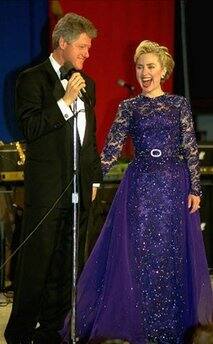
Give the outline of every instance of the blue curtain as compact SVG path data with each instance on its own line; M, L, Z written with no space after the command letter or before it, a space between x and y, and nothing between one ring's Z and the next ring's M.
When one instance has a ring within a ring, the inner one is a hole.
M22 137L17 125L14 107L14 102L15 84L18 73L23 69L31 66L45 59L48 55L48 0L0 0L0 30L1 34L0 47L0 118L0 140L7 143L21 140Z

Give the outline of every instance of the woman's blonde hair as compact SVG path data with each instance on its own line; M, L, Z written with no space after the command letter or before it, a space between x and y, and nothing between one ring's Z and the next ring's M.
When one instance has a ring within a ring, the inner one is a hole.
M157 56L162 67L163 68L165 69L165 73L162 79L162 82L168 79L170 76L173 70L175 64L173 59L170 53L169 52L167 47L159 45L157 42L155 42L148 40L143 40L138 46L135 51L134 58L134 62L137 63L138 58L143 54L149 53L153 53Z

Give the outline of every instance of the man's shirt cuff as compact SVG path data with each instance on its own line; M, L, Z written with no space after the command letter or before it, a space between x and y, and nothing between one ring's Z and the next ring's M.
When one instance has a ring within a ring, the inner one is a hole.
M63 99L62 98L58 100L57 103L61 111L63 116L66 121L72 117L73 115L73 114L69 106L65 103Z
M100 187L100 183L93 183L92 186L94 187L98 187L96 188Z

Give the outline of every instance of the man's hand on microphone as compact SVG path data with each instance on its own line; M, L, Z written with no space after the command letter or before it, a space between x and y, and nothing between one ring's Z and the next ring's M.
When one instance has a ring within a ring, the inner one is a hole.
M86 85L85 81L80 73L76 72L75 74L74 72L68 82L65 94L64 93L63 99L66 104L66 105L70 106L78 96L80 92L85 90Z

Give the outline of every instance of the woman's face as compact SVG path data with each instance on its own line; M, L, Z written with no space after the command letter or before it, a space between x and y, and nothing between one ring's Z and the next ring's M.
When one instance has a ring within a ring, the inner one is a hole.
M165 75L165 71L163 67L161 65L158 56L152 53L143 53L145 54L141 54L136 63L136 77L142 89L142 92L144 95L153 96L153 97L162 94L161 82L161 78Z

